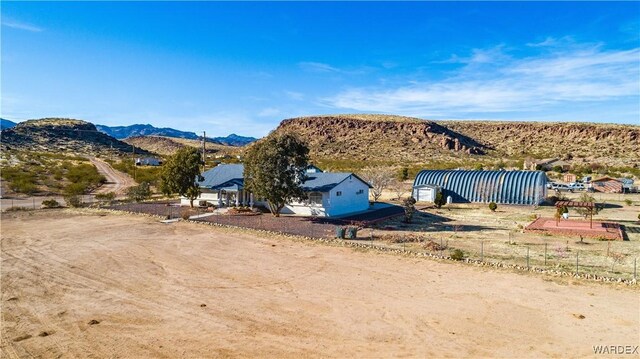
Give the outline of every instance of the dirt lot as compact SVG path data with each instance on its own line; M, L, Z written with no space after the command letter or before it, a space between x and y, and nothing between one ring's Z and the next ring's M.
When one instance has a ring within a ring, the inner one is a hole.
M255 357L427 357L493 356L498 357L580 357L593 355L593 345L639 345L640 325L637 288L576 282L483 269L457 264L361 251L186 223L162 224L151 218L113 214L99 215L61 210L53 210L30 213L2 213L1 241L2 279L2 357Z

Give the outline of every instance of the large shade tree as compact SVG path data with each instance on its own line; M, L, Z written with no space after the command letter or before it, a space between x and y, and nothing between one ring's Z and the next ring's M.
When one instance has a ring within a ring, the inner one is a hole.
M301 186L305 179L306 168L308 164L309 149L299 138L292 134L273 134L252 145L245 154L244 163L244 179L245 189L251 192L256 196L266 200L270 210L274 216L278 217L285 204L294 200L304 200L306 195Z
M200 168L202 161L199 151L195 148L191 147L186 147L181 149L167 160L163 166L161 174L161 181L160 188L163 194L169 196L176 193L181 196L189 198L191 207L193 207L193 202L200 194L200 189L196 181L200 179Z

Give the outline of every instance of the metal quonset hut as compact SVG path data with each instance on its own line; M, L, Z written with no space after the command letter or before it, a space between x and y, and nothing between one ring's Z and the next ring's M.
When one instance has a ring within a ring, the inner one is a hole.
M413 187L414 197L419 189L428 186L436 186L441 189L445 197L451 196L453 202L479 202L483 203L494 202L501 204L508 204L531 205L540 204L546 196L546 186L547 178L543 171L507 171L501 170L497 171L459 170L422 170L416 177Z

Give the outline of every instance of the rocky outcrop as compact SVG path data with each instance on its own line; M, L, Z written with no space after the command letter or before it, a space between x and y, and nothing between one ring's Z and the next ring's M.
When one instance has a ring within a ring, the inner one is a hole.
M131 154L134 149L136 154L148 155L148 152L130 145L98 131L93 124L79 120L60 118L47 118L43 119L24 121L12 128L3 130L0 134L1 138L2 149L14 149L48 152L63 152L83 155L108 154L122 155Z
M450 155L481 155L485 153L486 146L476 142L473 138L463 135L431 121L404 117L375 115L375 118L368 118L364 115L338 115L334 116L320 116L293 118L282 121L276 132L291 132L296 133L304 139L310 147L312 156L365 160L369 159L382 160L407 161L412 162L423 160L431 156L435 153L446 153Z
M443 121L438 121L439 124L457 132L473 138L484 146L493 148L492 155L499 157L511 157L560 158L570 160L575 163L591 163L596 162L611 166L640 166L640 126L607 124L583 123L558 123L512 122Z

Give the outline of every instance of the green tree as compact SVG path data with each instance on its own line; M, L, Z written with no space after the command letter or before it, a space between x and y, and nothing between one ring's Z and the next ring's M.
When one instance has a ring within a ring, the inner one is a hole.
M399 172L398 175L397 179L400 181L404 181L408 180L409 176L407 167L402 167Z
M446 200L442 192L440 191L438 191L434 199L434 204L437 208L441 208L442 206L446 204Z
M403 206L405 214L405 222L407 223L411 223L414 215L416 211L415 205L416 201L413 197L410 197L404 200L403 201Z
M253 193L257 197L266 199L270 210L274 216L278 217L283 207L294 199L299 200L305 199L306 195L301 186L305 178L305 170L308 165L308 157L309 149L303 142L294 135L285 133L286 134L273 134L254 144L248 149L245 155L244 172L244 181L245 189Z
M177 151L177 153L170 157L163 166L160 178L161 182L160 187L161 192L166 196L170 196L175 193L181 196L189 198L191 207L193 207L193 201L199 196L200 192L199 186L196 181L200 179L200 167L202 163L201 157L198 149L191 147L186 147Z

